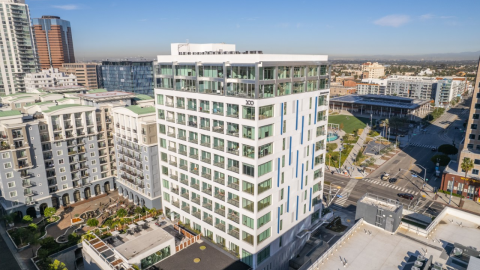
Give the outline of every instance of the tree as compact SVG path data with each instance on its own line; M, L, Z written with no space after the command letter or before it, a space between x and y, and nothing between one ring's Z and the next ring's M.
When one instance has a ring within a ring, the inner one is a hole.
M90 227L97 227L99 223L99 221L97 219L93 218L90 219L86 221L88 222L86 224Z
M56 260L54 262L48 265L48 270L69 270L66 267L66 266L63 262Z
M449 144L445 144L440 146L439 145L438 151L446 155L454 155L458 153L458 149L454 146Z
M465 178L467 178L468 171L469 171L474 168L474 165L472 159L465 157L462 161L461 165L461 169L465 172Z
M49 219L50 222L50 218L56 213L56 209L53 207L47 207L46 209L45 207L44 214L45 218Z
M25 215L22 220L22 222L26 223L30 223L33 222L33 218L31 216L27 215Z
M38 228L37 224L33 223L30 223L28 226L29 229L34 232L37 231Z
M344 126L343 122L342 124L341 122L339 126L340 130L343 130Z
M118 210L116 214L117 214L117 216L121 218L126 216L127 215L127 211L124 209L122 208Z
M138 214L143 214L144 211L143 210L141 207L137 207L138 208L135 208L134 212L136 213L134 214L140 215Z
M446 155L436 155L431 158L431 160L435 165L438 162L440 166L447 166L451 159Z

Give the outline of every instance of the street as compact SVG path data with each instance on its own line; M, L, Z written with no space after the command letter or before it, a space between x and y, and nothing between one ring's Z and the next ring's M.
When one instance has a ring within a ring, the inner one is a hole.
M435 177L435 164L431 161L431 157L440 153L432 151L432 147L437 147L443 144L454 144L458 147L465 134L463 124L468 117L468 105L471 99L468 99L447 111L433 123L424 129L416 128L412 131L409 145L405 147L395 156L386 162L374 172L363 179L351 179L337 175L325 174L324 194L329 194L330 182L335 196L337 188L339 195L333 201L332 207L343 207L345 210L355 212L356 203L366 192L383 197L400 201L406 208L422 214L436 215L446 206L442 203L433 201L433 187L440 187L441 177ZM396 182L392 182L379 180L384 173L389 173L391 178L395 178ZM398 193L409 193L414 195L414 199L410 200L398 197ZM428 181L424 189L430 193L423 192L425 182L424 175Z

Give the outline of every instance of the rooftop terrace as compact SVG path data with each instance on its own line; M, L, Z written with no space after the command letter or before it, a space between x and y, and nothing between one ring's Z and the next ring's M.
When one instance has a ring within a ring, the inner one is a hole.
M391 107L403 109L415 109L429 102L428 100L424 100L414 99L402 97L382 95L358 95L350 95L338 97L331 98L330 101L337 102L349 103L358 104L378 106Z

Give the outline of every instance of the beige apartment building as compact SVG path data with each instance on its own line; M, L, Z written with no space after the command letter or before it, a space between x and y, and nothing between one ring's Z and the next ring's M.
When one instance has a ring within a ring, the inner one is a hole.
M63 72L68 75L73 74L77 76L77 80L78 84L83 86L89 89L97 89L101 87L98 84L97 63L63 63L59 70L61 72Z
M441 189L460 195L465 196L466 199L474 200L480 202L480 120L480 58L479 63L473 96L469 113L469 117L466 128L465 138L460 144L459 150L460 151L458 160L452 160L445 169L443 173ZM466 178L465 173L461 168L461 165L465 157L469 158L473 161L474 165L473 169L467 172Z
M385 69L383 65L381 65L377 62L371 63L373 62L367 62L363 64L362 64L361 68L362 72L362 78L365 79L369 78L372 79L377 79L382 77L385 76Z

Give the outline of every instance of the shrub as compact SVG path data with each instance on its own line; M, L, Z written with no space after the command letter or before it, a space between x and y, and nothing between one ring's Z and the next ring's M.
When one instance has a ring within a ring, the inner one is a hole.
M454 155L458 153L458 149L454 146L449 144L446 144L439 146L438 151L445 154L446 155Z
M437 162L438 161L440 165L441 166L447 166L451 159L446 155L436 155L431 158L431 160L435 165Z
M67 269L64 263L60 261L56 260L54 260L54 262L48 265L48 270L67 270Z
M116 214L117 214L117 216L121 218L126 216L127 215L127 211L124 209L122 208L118 210Z
M51 217L56 213L56 209L53 207L49 207L45 208L44 212L44 216L48 219L50 220Z
M92 218L86 221L88 222L86 224L90 227L97 227L99 223L100 222L96 219Z
M33 222L33 218L31 216L27 215L25 215L22 220L22 222L26 223L30 223Z
M38 227L37 224L33 223L30 223L28 226L29 229L33 232L37 231Z
M54 238L49 236L50 237L46 237L40 240L40 242L39 242L43 249L44 247L46 250L53 249L58 245Z

